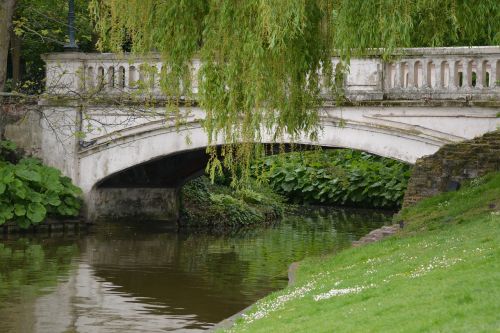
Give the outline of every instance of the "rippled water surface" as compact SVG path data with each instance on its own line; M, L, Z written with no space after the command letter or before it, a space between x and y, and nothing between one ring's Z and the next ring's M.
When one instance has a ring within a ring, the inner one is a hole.
M276 226L249 230L242 230L223 235L200 233L178 232L163 224L146 222L100 224L87 233L58 235L43 235L5 239L0 242L0 332L170 332L195 332L209 329L216 323L230 316L271 292L286 286L288 265L305 257L338 251L369 231L389 221L390 215L372 211L334 210L310 209L301 216L288 217Z

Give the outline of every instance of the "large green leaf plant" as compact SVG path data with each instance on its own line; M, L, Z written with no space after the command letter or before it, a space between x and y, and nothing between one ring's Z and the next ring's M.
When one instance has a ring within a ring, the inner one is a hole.
M334 205L344 205L357 207L394 208L401 205L410 175L410 166L398 161L376 156L362 152L345 149L346 150L332 150L289 153L282 156L273 156L265 158L259 167L264 169L263 175L275 191L283 195L293 202L304 203Z
M80 213L81 201L81 191L77 186L73 185L70 178L63 176L59 170L43 165L38 159L30 158L22 158L17 161L8 160L7 156L13 156L16 146L10 141L0 141L0 225L9 222L13 222L22 228L27 228L31 225L39 224L49 216L60 217L76 216Z

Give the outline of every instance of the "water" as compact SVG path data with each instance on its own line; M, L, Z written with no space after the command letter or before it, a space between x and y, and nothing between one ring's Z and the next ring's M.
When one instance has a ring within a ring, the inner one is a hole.
M42 236L0 240L0 332L93 332L196 332L209 329L216 323L234 314L266 295L287 285L287 269L290 263L311 256L339 251L361 236L389 221L390 215L373 211L331 210L311 209L300 216L288 217L276 226L234 232L224 235L175 231L161 224L148 222L101 224L87 233L54 237Z

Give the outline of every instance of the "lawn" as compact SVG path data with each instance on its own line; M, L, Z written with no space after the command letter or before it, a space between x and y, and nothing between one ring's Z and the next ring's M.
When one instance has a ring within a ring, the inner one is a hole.
M310 258L300 263L295 284L281 291L272 294L255 304L229 331L234 332L450 332L500 332L500 172L472 182L459 191L447 193L424 201L417 205L401 212L394 220L405 222L405 228L397 235L376 243L358 248L352 248L335 255L317 258Z

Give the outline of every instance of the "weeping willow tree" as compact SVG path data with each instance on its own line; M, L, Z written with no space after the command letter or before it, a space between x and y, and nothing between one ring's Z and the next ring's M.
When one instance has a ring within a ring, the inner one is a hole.
M157 51L162 54L167 70L161 74L162 89L169 98L168 110L173 110L192 97L190 75L191 59L201 59L200 84L196 100L206 112L205 128L211 145L208 150L212 157L209 165L212 175L222 167L220 160L233 171L237 168L249 172L248 164L263 153L260 143L265 136L276 142L293 141L304 138L314 141L320 131L318 109L322 101L319 81L333 92L335 88L330 58L334 52L347 61L353 55L361 55L371 48L384 48L384 53L389 54L394 48L416 46L489 45L500 43L500 2L495 0L206 0L91 0L91 8L100 37L98 48L121 53L125 46L138 53ZM227 143L220 151L214 145L218 139Z

